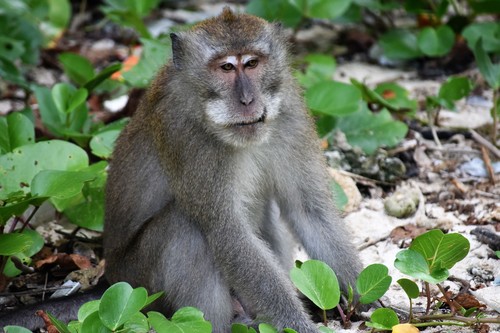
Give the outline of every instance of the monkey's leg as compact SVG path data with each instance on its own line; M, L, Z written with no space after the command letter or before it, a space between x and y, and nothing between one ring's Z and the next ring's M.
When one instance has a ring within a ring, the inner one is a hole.
M127 256L123 270L135 271L138 276L129 278L136 280L134 282L147 288L149 292L165 291L165 295L152 306L169 316L180 307L192 306L201 310L204 314L204 318L212 322L213 332L229 332L230 323L233 316L233 307L229 287L216 267L211 253L207 248L205 239L195 225L186 218L171 205L163 210L146 225L142 234L133 247L135 250L132 257ZM130 268L131 264L137 267Z

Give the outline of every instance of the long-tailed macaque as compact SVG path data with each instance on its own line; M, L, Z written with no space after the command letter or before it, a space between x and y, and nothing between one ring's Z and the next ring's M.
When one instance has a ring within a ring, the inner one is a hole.
M161 69L142 101L135 115L118 140L111 164L106 191L106 214L104 242L109 282L127 281L136 286L144 286L151 292L166 291L159 307L167 316L182 306L198 307L212 323L214 333L229 332L235 313L234 304L240 304L256 323L267 322L279 328L290 327L302 333L319 331L306 312L287 274L292 265L292 237L299 241L310 257L324 261L335 270L344 289L349 283L353 285L360 268L360 261L341 220L335 210L328 184L326 167L312 120L308 114L290 68L287 40L281 26L250 15L234 13L227 7L220 15L197 24L187 32L171 33L173 60Z

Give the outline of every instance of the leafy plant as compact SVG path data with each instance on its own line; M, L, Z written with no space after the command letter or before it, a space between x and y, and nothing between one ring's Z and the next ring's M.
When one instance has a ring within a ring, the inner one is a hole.
M148 15L151 11L158 6L160 0L146 0L142 1L126 0L104 0L105 5L101 7L102 10L109 19L119 24L133 28L144 38L152 38L144 23L143 18Z

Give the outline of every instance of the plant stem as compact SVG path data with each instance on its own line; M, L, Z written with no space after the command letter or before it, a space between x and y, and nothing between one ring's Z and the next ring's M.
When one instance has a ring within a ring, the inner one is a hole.
M430 298L430 292L429 283L427 282L425 282L425 289L427 301L426 314L427 315L429 314L430 310L431 299Z
M326 314L326 310L322 309L323 324L326 326L328 326L327 316Z
M427 110L427 114L428 118L429 126L430 127L433 138L437 146L440 148L442 147L441 143L437 135L435 127L435 120L433 116L434 112L430 111L432 110Z
M498 105L500 102L498 99L500 98L499 94L500 90L497 89L493 91L493 107L491 111L493 120L492 133L492 144L496 146L497 133L498 121Z
M451 314L441 314L439 315L426 315L418 317L418 320L442 320L455 321L464 323L468 324L481 323L491 323L500 324L500 316L487 318L475 318L477 317L472 318L460 316L458 316ZM427 323L419 323L413 324L414 325L424 326L421 324L429 324Z
M450 299L446 293L446 291L442 286L442 285L438 283L436 284L443 295L444 299L445 297L446 302L449 306L452 314L455 314L456 312L455 306L453 305L453 301Z

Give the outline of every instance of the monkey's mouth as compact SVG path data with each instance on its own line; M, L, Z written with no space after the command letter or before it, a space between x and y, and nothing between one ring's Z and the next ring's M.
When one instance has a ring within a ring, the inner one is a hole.
M250 120L242 122L241 122L234 124L239 127L243 127L257 124L259 123L263 123L265 120L267 115L267 111L265 108L264 111L260 117L258 119L254 120Z

